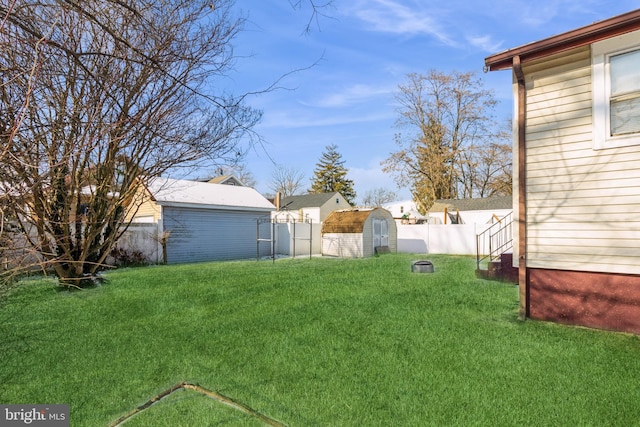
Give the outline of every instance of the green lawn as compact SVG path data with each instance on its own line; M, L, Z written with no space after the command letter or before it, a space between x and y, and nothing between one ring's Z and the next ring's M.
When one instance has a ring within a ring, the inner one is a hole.
M517 287L474 278L475 260L465 257L429 256L437 271L431 274L410 273L410 263L416 256L398 254L366 259L346 260L318 258L216 263L124 269L108 273L109 283L93 290L71 292L58 290L49 280L30 280L16 289L0 304L0 382L0 403L70 403L72 426L106 426L183 380L223 394L289 426L535 425L539 426L638 425L640 418L640 339L635 336L529 321L517 321ZM189 389L174 393L129 420L124 426L150 426L263 425L255 418Z

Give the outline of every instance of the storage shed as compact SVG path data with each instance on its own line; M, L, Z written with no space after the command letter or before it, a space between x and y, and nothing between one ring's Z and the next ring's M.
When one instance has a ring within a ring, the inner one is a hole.
M322 224L322 254L327 256L348 257L364 257L371 256L378 252L397 252L397 231L395 222L391 213L385 209L379 207L371 209L350 209L333 211Z

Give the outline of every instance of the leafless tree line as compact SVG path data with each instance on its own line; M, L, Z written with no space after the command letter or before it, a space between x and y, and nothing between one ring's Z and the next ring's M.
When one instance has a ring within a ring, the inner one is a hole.
M511 193L511 174L512 165L509 132L492 118L496 101L492 92L483 88L482 83L472 72L454 72L448 73L433 70L425 74L410 73L406 83L399 86L397 98L399 105L398 127L405 132L396 134L397 149L383 162L384 170L394 175L397 184L410 186L415 201L423 213L438 199L483 197Z

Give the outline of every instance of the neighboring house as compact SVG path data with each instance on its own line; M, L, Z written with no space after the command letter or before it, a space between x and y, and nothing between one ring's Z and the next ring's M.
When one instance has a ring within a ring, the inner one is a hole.
M231 185L238 186L246 186L242 181L233 175L222 175L212 178L207 181L208 183L219 184Z
M134 217L132 222L158 222L162 228L161 234L168 235L166 242L166 262L171 263L254 258L257 256L257 224L259 219L269 219L275 207L254 189L249 187L162 178L151 180L144 193L144 200Z
M488 70L512 70L515 104L514 131L515 181L515 207L518 223L518 240L513 260L519 260L520 316L640 334L640 67L640 9L628 13L487 57L485 63Z
M349 202L338 192L333 193L322 193L301 195L285 197L281 199L278 207L278 211L272 217L279 222L308 221L319 224L334 210L347 209L351 208Z
M415 202L408 200L392 203L385 206L400 224L418 224L427 222L431 224L490 224L509 214L513 208L512 195L506 196L496 196L483 198L461 199L440 199L435 202L426 215L419 214Z
M364 257L371 256L377 252L397 252L397 233L395 221L389 211L379 208L371 208L340 210L333 211L322 223L322 254L327 256L350 257Z
M334 210L352 207L339 192L331 193L308 194L281 198L277 195L274 201L277 209L272 215L272 221L276 223L274 229L275 246L274 250L277 254L294 256L307 255L320 255L322 249L320 223Z
M415 202L412 200L404 200L402 201L394 202L384 205L384 208L390 212L394 218L404 224L411 224L424 223L428 218L428 216L420 214Z
M430 223L457 224L490 224L500 220L513 211L513 198L510 194L505 196L497 196L482 198L460 199L445 199L437 200L429 210Z

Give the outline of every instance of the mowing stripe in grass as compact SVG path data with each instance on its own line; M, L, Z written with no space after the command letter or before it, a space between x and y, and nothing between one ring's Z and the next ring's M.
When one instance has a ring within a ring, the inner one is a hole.
M226 405L250 415L271 426L278 427L286 427L286 425L263 414L242 403L236 401L228 397L216 392L188 382L181 382L158 394L146 402L109 425L109 427L118 427L134 416L147 409L164 398L179 390L186 389L195 391Z
M186 382L207 386L291 426L410 426L435 425L638 426L640 386L640 337L531 321L518 322L518 289L512 285L476 279L474 258L429 255L437 270L432 274L414 274L409 270L416 254L389 254L375 259L283 259L276 262L232 262L122 269L108 272L109 284L87 291L59 291L51 280L24 281L0 302L0 403L44 402L69 403L73 427L106 426L171 385ZM139 427L230 425L241 427L260 427L265 422L191 389L172 394L122 424Z

